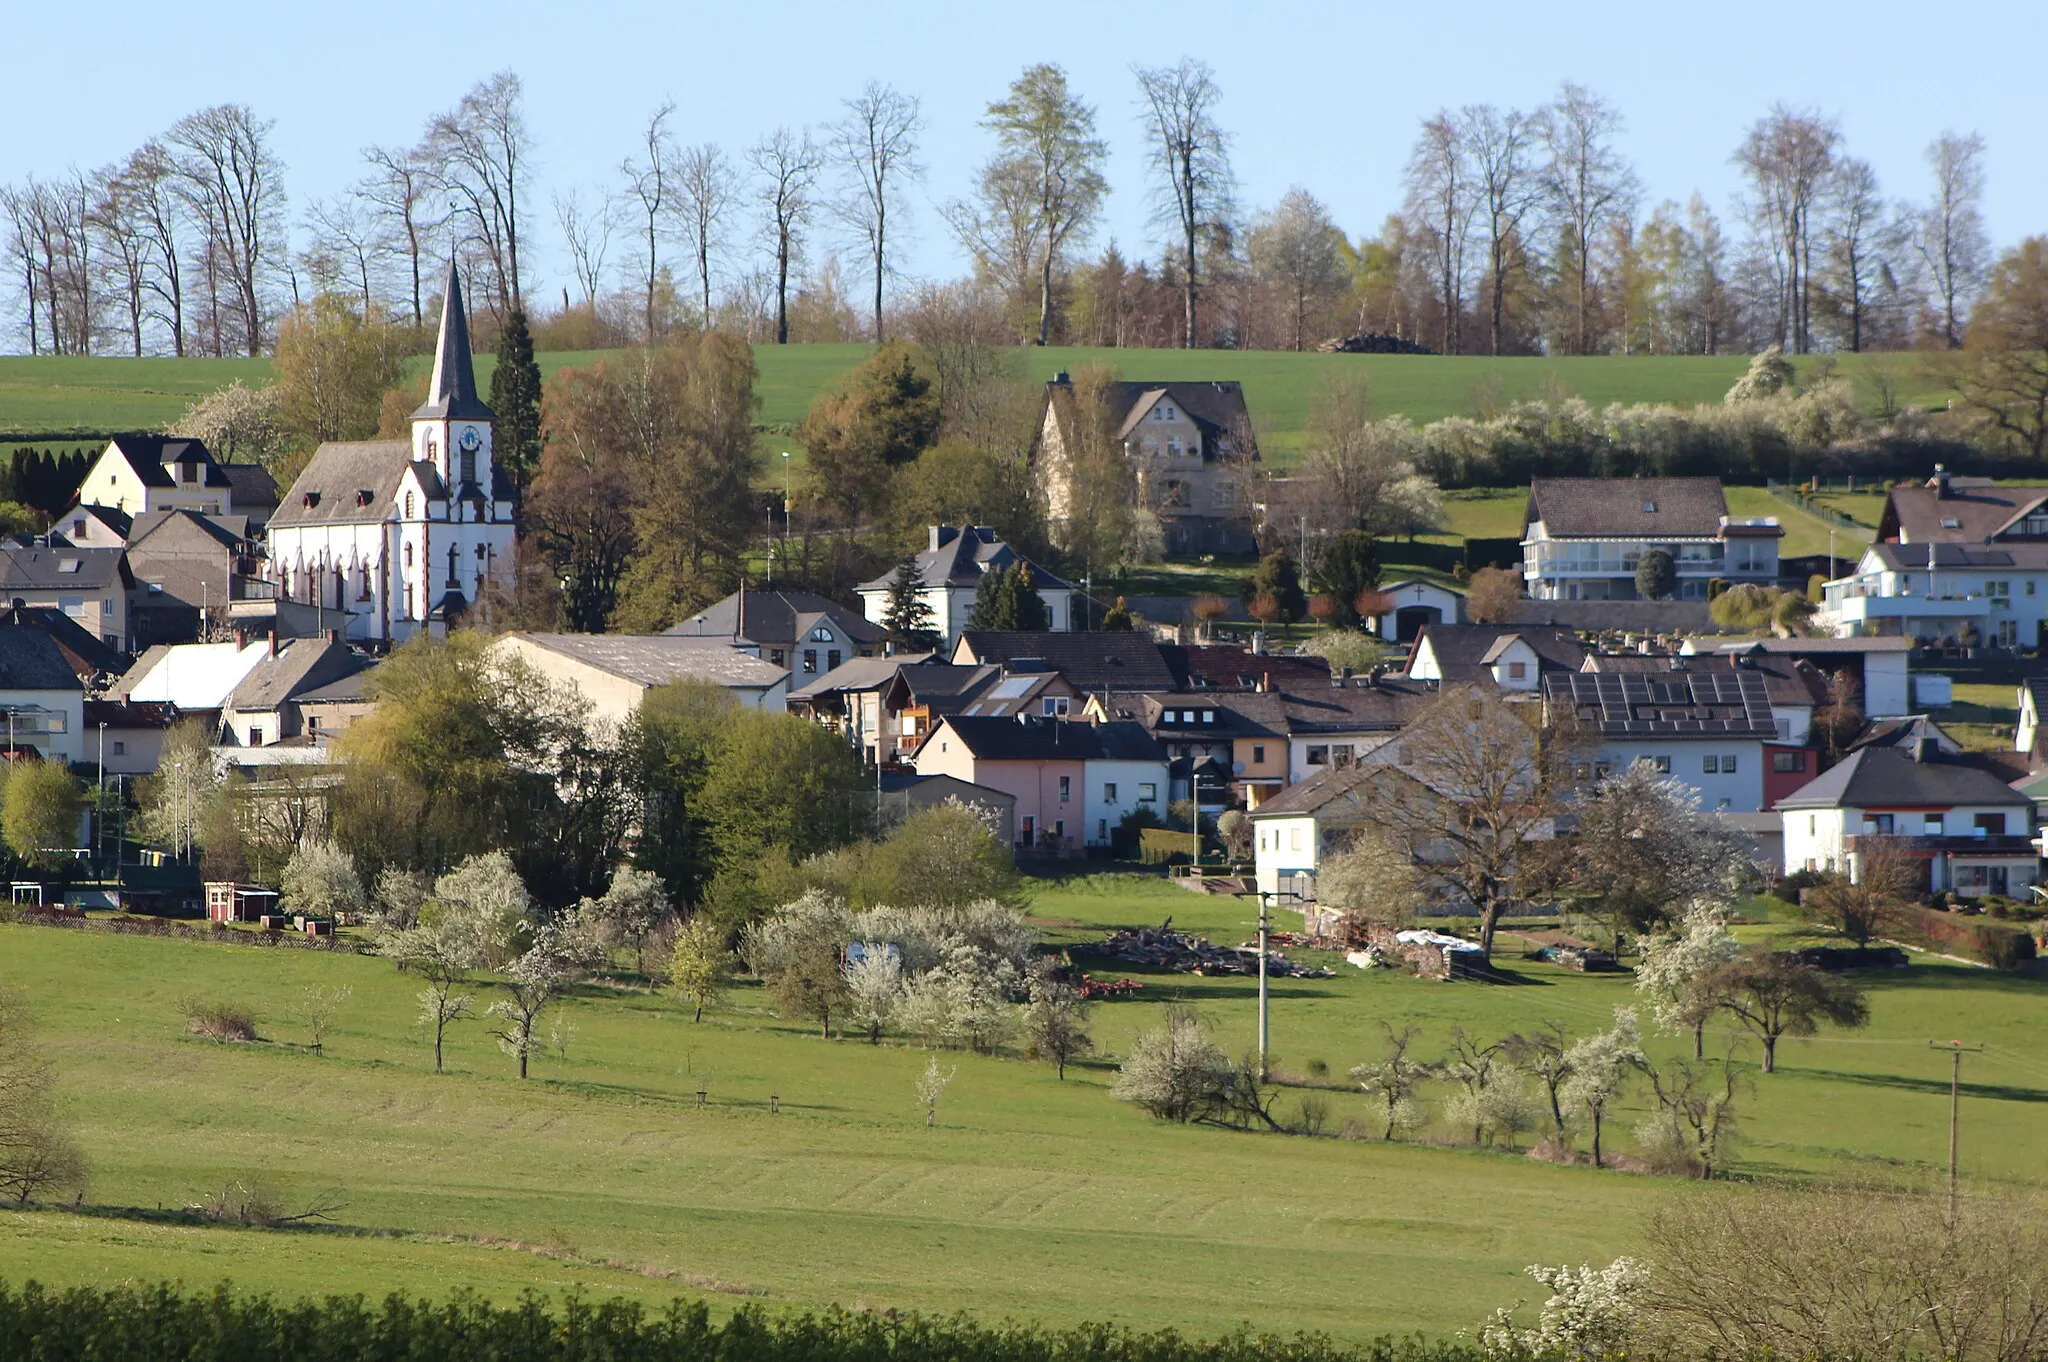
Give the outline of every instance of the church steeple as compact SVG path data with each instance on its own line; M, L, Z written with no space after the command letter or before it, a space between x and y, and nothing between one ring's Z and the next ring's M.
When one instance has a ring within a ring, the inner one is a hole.
M447 277L434 366L426 402L412 414L412 420L494 421L494 412L478 397L467 320L457 267L451 259Z

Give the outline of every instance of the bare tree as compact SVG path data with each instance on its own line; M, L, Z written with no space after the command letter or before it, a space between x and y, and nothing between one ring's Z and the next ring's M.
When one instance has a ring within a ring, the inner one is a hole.
M1935 193L1921 214L1917 244L1939 312L1939 335L1948 349L1960 348L1963 342L1963 319L1969 301L1982 282L1990 257L1980 210L1985 184L1982 158L1986 147L1981 135L1945 132L1927 148L1927 158L1935 179Z
M523 308L521 273L519 199L526 186L532 143L524 122L521 79L513 72L503 71L474 86L453 109L436 117L430 124L425 145L437 185L449 196L453 217L461 223L462 238L480 254L489 271L485 296L500 315Z
M1229 137L1216 122L1214 110L1222 94L1207 63L1185 57L1175 67L1134 68L1152 146L1148 158L1155 175L1156 217L1174 226L1181 270L1184 348L1196 348L1199 342L1200 246L1202 238L1224 233L1232 210L1235 183L1228 155Z
M1846 349L1856 353L1864 349L1874 299L1890 275L1893 237L1875 170L1864 160L1846 157L1837 162L1824 191L1827 288L1846 328Z
M182 243L186 220L176 184L176 169L172 158L161 142L152 140L131 155L117 174L125 210L132 215L132 226L142 241L149 264L144 283L153 300L150 316L169 331L173 353L182 357L186 346Z
M707 143L685 150L677 162L675 210L696 262L704 326L712 325L712 259L720 250L722 232L736 193L735 175L729 162L717 145Z
M873 338L877 345L885 341L883 307L885 281L889 273L890 215L898 206L904 182L919 179L925 169L916 159L918 139L924 125L919 100L880 82L870 82L860 95L845 102L846 116L830 132L830 151L850 185L834 205L836 214L857 234L867 254L873 281Z
M579 188L572 187L553 196L553 207L571 258L572 268L585 303L595 311L613 234L618 224L618 202L610 195L599 190L595 205L585 207Z
M358 195L386 220L387 231L405 257L413 326L419 328L425 325L425 289L430 269L429 256L447 217L434 195L436 179L425 148L400 149L371 146L362 152L373 171L358 187Z
M980 205L952 204L946 213L959 239L986 272L1008 284L1008 268L1020 258L1035 260L1039 297L1038 343L1047 344L1054 307L1054 279L1067 251L1080 243L1098 215L1107 186L1100 169L1107 153L1106 144L1095 136L1095 110L1072 93L1062 68L1044 63L1029 67L1011 87L1006 98L989 105L983 125L997 134L998 152L980 173Z
M1346 242L1325 208L1308 190L1297 187L1287 193L1273 212L1252 228L1247 244L1254 269L1284 295L1291 315L1292 347L1297 351L1304 349L1306 324L1311 311L1326 309L1345 281L1341 253Z
M1415 233L1427 247L1442 326L1441 350L1452 354L1460 352L1466 269L1464 256L1474 207L1473 189L1462 136L1454 119L1446 110L1425 122L1406 169L1407 207Z
M1769 253L1776 292L1777 338L1793 354L1811 350L1812 259L1814 242L1813 211L1831 171L1840 135L1835 125L1815 112L1798 110L1781 103L1754 126L1733 158L1750 182L1752 191L1749 211Z
M629 192L640 208L645 249L645 265L642 277L644 296L644 339L652 345L657 334L656 303L660 275L659 248L667 219L675 213L675 150L667 125L676 108L672 100L663 102L650 116L642 134L642 161L629 157L620 167Z
M284 165L267 142L273 123L257 119L247 105L219 105L181 118L167 133L187 200L203 225L207 269L225 280L240 344L253 356L263 352L270 309L266 295L283 256L286 197L283 183ZM216 354L225 349L218 318L214 320Z
M361 186L330 200L314 200L307 209L306 226L311 240L301 259L322 292L354 292L360 300L361 317L367 322L378 321L375 293L387 243L386 227Z
M1512 278L1527 269L1522 223L1541 200L1541 187L1534 163L1534 150L1542 136L1547 119L1481 105L1464 108L1459 121L1477 200L1477 213L1483 223L1488 245L1486 299L1489 315L1490 354L1501 355L1505 301Z
M1595 93L1568 81L1550 106L1543 130L1549 156L1543 172L1544 195L1564 237L1566 259L1559 262L1570 288L1573 317L1571 336L1572 354L1589 354L1593 345L1593 254L1612 219L1632 215L1638 184L1634 172L1612 143L1622 127L1622 115Z
M748 152L749 161L758 177L756 197L766 215L765 227L774 247L776 276L775 344L788 344L788 307L789 275L792 262L801 260L805 229L815 208L812 194L821 163L819 151L806 131L794 135L786 128L780 128Z
M134 357L144 354L144 327L149 318L149 279L153 261L146 226L122 167L112 166L97 172L93 178L94 197L88 212L88 225L100 242L98 270L102 293L109 301L117 300Z

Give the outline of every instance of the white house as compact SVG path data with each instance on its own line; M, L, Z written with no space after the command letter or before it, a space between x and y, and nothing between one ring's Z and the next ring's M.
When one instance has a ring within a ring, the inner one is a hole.
M1020 560L1028 563L1052 631L1063 632L1073 629L1076 587L1034 563L1029 563L988 526L928 526L928 547L914 556L922 598L931 611L930 628L940 635L948 651L970 625L981 580L992 571L1006 571ZM879 626L885 621L897 570L893 570L859 586L866 619Z
M1438 583L1419 579L1404 579L1380 587L1380 592L1393 602L1392 607L1373 621L1374 631L1382 640L1407 642L1415 638L1425 625L1455 625L1463 619L1465 599L1463 595Z
M1521 626L1425 624L1416 636L1406 671L1407 677L1445 684L1488 682L1503 689L1533 692L1539 689L1544 672L1579 670L1587 651L1571 630L1552 626Z
M1712 637L1689 639L1679 650L1684 655L1711 654L1740 659L1747 657L1773 668L1804 661L1830 681L1837 672L1847 671L1857 688L1859 708L1871 719L1904 718L1915 712L1910 700L1910 658L1913 645L1909 638L1861 636L1849 638L1756 638L1731 641Z
M124 434L113 437L82 480L78 493L79 504L113 509L132 517L150 511L189 510L212 516L233 512L233 486L223 466L217 463L202 441L185 437L143 434Z
M1377 821L1373 806L1380 801L1439 798L1413 776L1392 763L1326 769L1268 799L1248 815L1254 830L1255 887L1262 892L1294 896L1289 906L1300 906L1315 899L1315 877L1327 857L1344 849L1355 834Z
M515 510L497 483L492 454L493 413L478 395L459 277L451 263L428 401L413 413L410 439L322 443L268 522L271 581L264 589L277 597L307 603L339 618L320 622L354 640L400 641L424 629L439 632L479 603L494 586L508 586L514 574Z
M1576 722L1591 746L1576 777L1589 780L1625 770L1639 760L1694 787L1705 812L1757 813L1764 805L1764 743L1777 741L1778 732L1767 682L1758 672L1725 665L1688 669L1683 658L1639 659L1659 664L1660 670L1598 671L1546 675L1543 690L1553 723Z
M0 721L5 723L9 758L31 754L61 764L91 759L93 748L85 739L83 721L84 687L50 633L34 625L11 619L0 627Z
M1926 865L1925 888L1971 896L1994 894L2025 898L2039 876L2039 852L2031 841L2033 801L1985 770L1941 751L1930 736L1907 748L1876 746L1861 748L1778 803L1784 830L1785 870L1844 870L1854 879L1861 875L1859 855L1867 838L1885 838Z
M1534 600L1637 600L1635 574L1644 553L1655 548L1670 555L1676 571L1675 599L1705 601L1712 579L1770 585L1777 579L1781 527L1776 517L1730 518L1719 480L1712 478L1534 478L1525 514L1523 566L1526 594Z
M1022 715L1013 717L953 715L938 720L912 758L918 775L943 775L1003 792L1014 799L1018 847L1071 853L1085 846L1106 845L1121 819L1132 810L1146 807L1164 818L1168 801L1168 770L1164 752L1139 724L1124 722L1092 724Z
M656 686L692 678L719 684L734 696L741 707L779 712L786 710L789 672L721 639L654 635L600 635L517 631L502 636L491 645L497 657L520 660L546 679L575 687L593 706L593 717L618 723L638 708L647 691Z

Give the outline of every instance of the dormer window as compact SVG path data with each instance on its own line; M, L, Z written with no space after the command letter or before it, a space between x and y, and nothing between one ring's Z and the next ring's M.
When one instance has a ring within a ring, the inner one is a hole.
M1944 529L1960 529L1960 519L1951 517L1945 517L1941 519L1941 524Z
M1658 505L1655 500L1645 499L1642 504L1643 513L1648 514L1655 514L1658 510Z

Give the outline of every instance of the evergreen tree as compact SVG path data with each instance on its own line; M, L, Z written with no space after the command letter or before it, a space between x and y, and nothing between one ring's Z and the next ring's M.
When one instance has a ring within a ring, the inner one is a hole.
M1317 578L1319 589L1330 597L1336 606L1331 622L1339 627L1356 628L1359 622L1355 604L1361 594L1377 588L1381 574L1377 541L1366 531L1351 529L1335 535L1324 552Z
M926 652L935 650L941 641L933 626L934 614L923 593L925 585L914 554L900 561L891 582L883 624L887 639L897 652Z
M1136 626L1135 618L1128 606L1125 597L1119 595L1111 609L1103 614L1099 629L1106 632L1133 632Z
M496 416L493 444L494 464L503 476L493 494L521 503L540 462L542 448L541 423L542 378L524 311L516 308L511 311L499 338L496 367L491 380L489 404Z
M1254 574L1244 581L1244 599L1248 603L1261 597L1270 597L1277 606L1276 621L1282 623L1292 623L1302 618L1306 612L1307 600L1293 556L1284 549L1277 549L1260 560Z
M1051 627L1050 615L1043 599L1038 593L1032 571L1028 564L1020 560L1013 565L1008 574L1012 579L1014 628L1023 631L1048 631Z
M1014 596L1009 588L1010 573L1001 569L984 570L977 586L976 599L970 621L970 628L979 631L1002 631L1016 628Z

